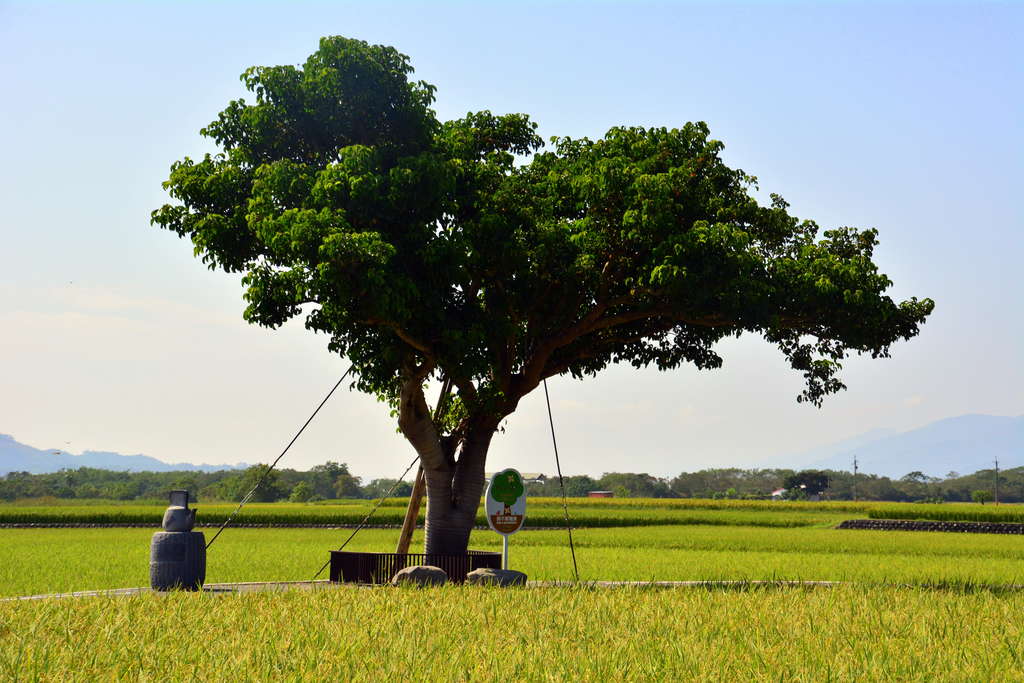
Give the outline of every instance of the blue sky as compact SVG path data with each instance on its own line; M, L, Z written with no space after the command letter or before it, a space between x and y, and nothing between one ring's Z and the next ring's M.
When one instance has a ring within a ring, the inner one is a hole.
M888 361L851 360L843 375L850 389L818 410L794 402L802 382L765 343L748 337L724 345L725 369L714 373L611 370L595 380L550 383L565 468L569 472L641 471L665 475L707 466L775 464L807 449L879 427L905 429L961 413L1024 414L1021 189L1024 178L1024 58L1019 47L1024 11L1021 3L303 3L0 3L0 119L4 163L0 165L0 430L34 446L142 452L168 461L253 462L272 458L347 365L296 324L274 333L244 324L237 278L204 270L185 242L148 226L149 211L167 201L160 186L172 161L212 149L197 131L243 90L237 76L249 65L303 62L322 35L340 34L395 46L411 57L418 77L437 85L437 114L446 119L479 109L527 112L545 135L600 136L612 125L665 125L703 119L726 145L726 161L759 177L763 193L780 192L796 214L829 227L848 225L880 229L879 263L894 281L893 297L930 296L937 309L919 338L897 346ZM395 476L412 457L381 405L368 396L339 394L293 450L288 465L303 468L327 459L346 461L363 476ZM490 466L552 471L542 396L530 396L494 443Z

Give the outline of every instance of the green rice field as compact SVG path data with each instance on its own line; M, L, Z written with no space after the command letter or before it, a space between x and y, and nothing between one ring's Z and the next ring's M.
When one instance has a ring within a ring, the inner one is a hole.
M573 537L582 580L827 580L871 583L1024 585L1024 540L1021 536L795 528L691 525L687 526L627 527L576 530ZM148 584L148 547L151 531L142 529L0 529L5 558L0 565L0 596L140 586ZM308 580L327 559L329 550L338 547L350 532L339 530L301 529L229 529L210 547L207 582ZM572 563L564 531L525 531L511 538L511 564L535 579L572 579ZM397 530L362 530L346 549L393 551ZM488 531L477 531L472 540L472 548L500 550L500 537Z
M238 595L178 594L0 602L0 680L170 679L239 680L408 677L418 680L646 680L672 677L687 680L1022 680L1024 650L1018 616L1024 606L1024 538L1020 536L833 529L843 519L868 516L877 505L814 503L796 505L750 501L583 501L569 510L575 520L591 509L606 523L574 529L581 585L507 590L455 586L429 590L343 587L328 591ZM50 528L0 529L0 597L148 585L148 542L154 528ZM313 528L228 528L209 551L207 582L309 580L351 531ZM528 530L511 537L511 566L536 579L572 579L572 564L565 530ZM659 581L776 581L766 586L740 583L736 588L598 588L598 580ZM346 549L391 551L399 533L393 529L364 529ZM499 550L501 538L489 531L476 531L470 547ZM287 506L278 513L328 515L336 505ZM782 580L842 582L831 587L792 587ZM37 507L76 511L134 506L50 506ZM530 514L545 507L560 511L557 501L531 501ZM255 511L272 516L276 507L266 504ZM402 500L386 506L400 511Z
M834 529L841 520L856 515L825 504L779 505L767 508L707 501L708 507L646 502L631 506L593 501L570 510L576 524L588 509L600 513L601 524L576 528L574 535L582 580L821 580L928 585L1024 585L1024 540L1021 536ZM138 586L148 583L148 544L153 528L54 528L0 529L6 559L0 565L0 596ZM228 528L209 551L208 582L309 580L327 558L352 533L344 529L283 528ZM535 579L571 579L573 574L565 530L524 531L512 538L512 563ZM349 505L309 506L264 504L252 511L264 519L298 519L305 510L313 512L306 519L324 519L325 512ZM354 537L349 550L392 551L398 533L393 529L364 529ZM501 538L485 529L473 534L472 548L498 550ZM96 509L102 515L123 507L135 516L135 506L55 507L52 511ZM543 501L531 507L530 514L545 506L556 509L555 501ZM414 538L414 550L422 540L419 531Z

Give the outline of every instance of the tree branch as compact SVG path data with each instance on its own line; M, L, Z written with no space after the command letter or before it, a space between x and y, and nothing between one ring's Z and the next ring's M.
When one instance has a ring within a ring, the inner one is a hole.
M399 339L415 350L420 352L434 364L437 358L437 353L428 343L410 334L398 324L394 322L375 318L367 318L357 321L363 324L391 329Z
M424 468L438 470L450 469L452 464L447 456L434 420L427 405L423 390L423 382L434 368L432 362L426 362L418 367L406 366L399 398L399 429L420 456Z
M452 383L458 388L460 397L471 402L476 402L478 395L476 388L473 383L469 378L462 376L452 376Z

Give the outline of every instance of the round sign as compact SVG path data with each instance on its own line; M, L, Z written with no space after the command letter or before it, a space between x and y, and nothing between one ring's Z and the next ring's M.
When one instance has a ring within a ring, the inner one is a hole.
M515 533L520 530L525 519L526 499L526 489L522 477L519 472L513 469L506 469L494 475L489 483L485 497L485 512L489 526L498 533L506 536Z

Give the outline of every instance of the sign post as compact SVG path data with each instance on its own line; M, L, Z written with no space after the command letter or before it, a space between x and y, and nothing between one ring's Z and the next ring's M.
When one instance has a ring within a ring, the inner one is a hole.
M522 476L514 469L506 469L495 474L489 483L485 497L485 512L490 528L503 536L503 569L508 569L508 554L509 536L520 530L525 520L526 500L526 491Z

